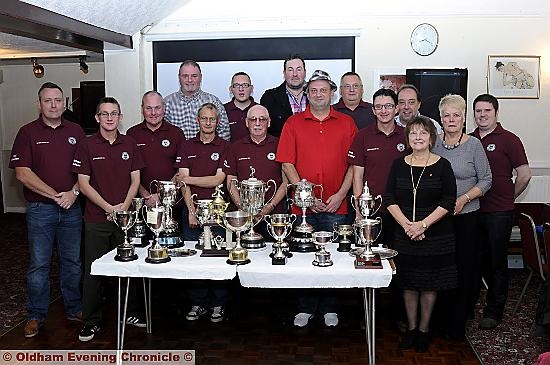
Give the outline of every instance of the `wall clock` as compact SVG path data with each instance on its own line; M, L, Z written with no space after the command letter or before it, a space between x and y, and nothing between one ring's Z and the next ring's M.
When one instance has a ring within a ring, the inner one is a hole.
M419 55L423 56L427 56L433 53L436 49L438 45L439 38L438 33L436 29L433 25L426 23L422 23L414 28L411 34L410 41L412 49Z

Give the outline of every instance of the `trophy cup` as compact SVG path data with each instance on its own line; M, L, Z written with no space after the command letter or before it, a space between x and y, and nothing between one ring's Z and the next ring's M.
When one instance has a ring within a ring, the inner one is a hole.
M315 187L321 187L321 197L322 195L322 186L311 183L305 179L303 179L293 184L288 184L287 189L291 186L294 187L294 197L291 202L302 209L302 220L300 224L295 227L291 240L291 244L290 248L292 251L303 252L314 252L316 249L312 236L314 229L306 220L306 213L307 209L315 204L315 199L314 191Z
M352 225L346 224L340 224L334 223L333 228L338 237L339 247L338 245L337 251L342 252L349 252L351 248L352 241L347 237L354 234L354 230Z
M381 232L381 218L379 217L375 219L366 218L358 221L354 224L360 243L356 243L360 247L352 251L356 258L354 262L356 268L382 268L381 258L379 254L372 251L371 244L377 239Z
M144 205L141 212L145 212L145 222L148 227L155 235L155 237L152 246L148 250L148 257L144 260L148 263L162 263L170 261L170 256L169 258L167 247L159 245L159 234L164 229L165 215L166 210L164 206L158 206L151 208L145 205Z
M136 212L136 216L134 225L128 230L128 236L130 241L134 247L143 247L147 246L148 242L148 232L145 224L141 216L141 210L144 204L144 198L133 198L131 203L130 210Z
M223 199L223 193L222 189L224 184L220 184L215 188L215 192L212 194L213 200L211 204L211 207L213 218L219 224L222 220L229 203Z
M172 207L178 202L177 200L178 190L186 184L182 182L178 183L171 181L165 181L153 180L150 184L150 191L154 191L152 190L154 184L161 203L165 207L164 217L165 221L163 224L163 229L159 236L159 244L170 248L181 247L185 244L184 243L176 221L172 217Z
M366 181L365 181L362 193L357 199L353 194L351 197L351 202L353 207L356 212L360 213L363 218L367 218L375 214L380 208L382 204L382 199L380 195L377 195L374 199L371 195ZM375 202L378 201L378 204Z
M319 231L317 232L313 232L312 236L315 243L319 248L319 250L315 252L315 260L311 263L315 266L325 267L334 265L332 260L330 252L326 251L325 246L330 243L335 239L334 232L324 231Z
M250 259L248 257L248 253L247 249L243 248L241 244L240 234L243 231L249 230L252 225L253 218L251 214L241 210L224 213L222 222L220 224L225 228L235 233L236 233L236 244L234 248L230 250L227 262L229 264L238 265L242 265L250 263Z
M128 238L128 230L135 224L136 218L137 213L132 211L113 211L113 220L116 225L123 231L124 235L124 242L117 246L117 253L115 257L115 261L131 261L135 260L139 257L135 253L134 246L130 242Z
M195 200L196 194L193 194L191 198L195 208L195 212L194 214L199 222L203 230L199 237L198 243L194 247L202 250L211 250L214 245L221 251L221 244L220 240L224 241L220 236L214 237L211 227L217 225L212 209L213 205L213 199L201 199Z
M266 183L254 177L255 170L251 165L250 167L251 171L249 179L243 180L239 183L236 178L230 181L234 182L239 194L242 210L249 213L254 217L260 212L264 205L269 203L275 195L277 189L275 181L271 179ZM254 226L258 224L263 219L261 219L252 225L249 232L241 236L241 240L243 247L250 249L262 248L266 246L262 235L254 231ZM266 193L270 188L270 184L271 182L274 189L271 197L268 202L264 203Z
M289 252L288 245L284 240L292 230L292 225L296 219L296 214L273 214L265 217L268 231L276 241L273 245L273 251L270 255L273 265L282 265L286 264L288 258L292 257L292 253Z

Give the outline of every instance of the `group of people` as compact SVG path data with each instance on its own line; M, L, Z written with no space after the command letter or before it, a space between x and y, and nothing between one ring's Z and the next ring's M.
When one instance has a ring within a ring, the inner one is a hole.
M156 90L144 93L141 106L144 120L121 134L118 129L123 116L119 103L112 97L101 98L95 112L100 131L86 138L80 126L63 119L63 91L54 83L45 83L38 92L39 118L21 128L14 142L10 164L25 189L31 263L28 273L28 319L24 329L25 338L37 335L47 316L49 297L49 271L53 246L56 242L61 264L61 285L67 318L85 324L79 334L80 341L91 341L102 326L101 279L90 274L91 263L122 241L122 234L112 221L113 211L128 210L133 197L142 196L147 206L159 205L159 196L149 188L153 180L183 181L182 232L186 240L197 240L200 230L192 197L209 198L222 183L237 210L242 206L234 182L249 178L252 166L258 179L276 181L275 197L260 210L259 216L289 211L285 203L286 186L304 179L323 186L323 193L311 208L307 220L315 229L332 231L333 225L363 218L348 211L349 193L359 196L366 181L373 195L383 195L383 205L378 214L384 224L379 242L397 250L395 285L402 293L408 326L399 348L426 351L429 345L432 312L442 311L441 321L449 336L462 340L466 321L477 299L482 273L489 287L481 329L495 328L501 321L507 294L507 244L511 230L514 199L526 188L531 175L524 148L519 138L498 123L498 100L489 94L478 95L472 106L477 127L471 135L464 134L466 103L460 95L446 95L439 104L443 128L436 121L420 115L421 96L415 85L402 85L398 92L383 88L374 93L372 103L364 101L362 80L356 72L347 72L340 78L340 101L331 105L337 86L328 73L317 69L306 82L306 62L298 55L291 55L283 62L284 83L263 93L259 105L252 97L253 84L249 75L241 71L232 76L229 88L233 100L223 105L217 97L201 90L202 73L198 62L185 60L179 68L180 89L164 98ZM211 322L222 322L229 291L225 282L196 281L185 284L191 307L185 318L195 321L209 312ZM338 326L338 299L331 290L307 290L297 293L298 312L294 317L294 326L303 327L319 312L326 326ZM83 291L80 295L81 269L80 262L81 212L78 193L85 195L84 226ZM128 317L128 324L146 327L138 309Z

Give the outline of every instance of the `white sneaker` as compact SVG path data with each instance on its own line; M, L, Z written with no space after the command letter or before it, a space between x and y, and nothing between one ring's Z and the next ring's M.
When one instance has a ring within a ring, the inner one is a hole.
M224 310L222 306L217 306L212 308L212 312L210 318L211 322L213 322L215 323L223 321L224 317Z
M191 310L190 310L186 316L186 319L190 321L198 320L200 317L207 313L206 309L203 308L199 306L192 306Z
M313 316L313 314L305 313L298 313L295 317L294 322L294 326L301 327L306 327L309 321Z
M324 316L324 318L325 326L329 327L333 327L337 326L339 322L337 313L326 313Z

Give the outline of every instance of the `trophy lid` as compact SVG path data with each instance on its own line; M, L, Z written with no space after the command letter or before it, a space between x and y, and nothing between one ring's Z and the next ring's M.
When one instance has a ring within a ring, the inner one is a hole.
M371 200L373 199L371 194L370 193L369 188L367 182L368 181L365 181L362 194L361 194L359 198L362 200Z
M254 176L256 170L255 169L253 166L250 166L251 171L249 179L242 180L240 183L240 184L245 186L256 187L265 185L264 181L260 180L255 177Z
M316 185L312 183L305 179L301 179L301 180L295 183L294 185L299 189L311 189Z

